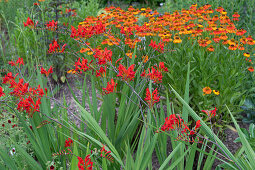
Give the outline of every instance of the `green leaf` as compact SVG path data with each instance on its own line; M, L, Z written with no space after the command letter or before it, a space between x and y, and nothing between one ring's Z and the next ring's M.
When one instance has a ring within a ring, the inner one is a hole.
M245 153L247 154L247 157L249 161L249 164L252 165L250 166L254 168L255 166L255 153L254 151L247 140L245 136L241 130L239 126L233 116L228 107L226 105L228 112L229 110L230 117L231 115L232 120L234 123L240 137L242 145L243 145L245 149Z
M16 166L14 161L7 153L8 151L1 146L0 147L0 157L4 162L4 163L9 169L13 170L17 170L17 166Z

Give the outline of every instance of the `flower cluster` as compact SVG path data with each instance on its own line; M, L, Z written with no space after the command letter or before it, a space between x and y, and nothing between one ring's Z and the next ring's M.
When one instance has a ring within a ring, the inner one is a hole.
M72 143L73 145L73 140L69 138L67 139L66 139L64 148L65 147L70 147L71 145Z
M195 142L195 138L192 136L195 135L197 133L199 128L200 128L201 124L200 125L200 120L197 121L195 127L192 129L190 129L184 121L179 115L177 116L174 114L173 114L168 117L165 118L165 122L164 123L161 127L160 130L163 131L167 131L174 130L178 132L178 135L177 140L180 140L188 142Z
M15 62L11 60L9 63L11 66L15 66L15 68L18 64L20 68L20 65L24 65L24 63L23 58L17 58L19 59Z
M35 27L34 26L34 22L28 17L26 22L23 22L24 26L24 27L28 27L27 26L31 28Z
M65 50L65 48L67 44L64 44L60 50L60 47L57 41L53 40L51 44L50 43L48 53L59 52L59 53L63 53Z
M135 64L133 64L126 69L125 66L124 66L121 64L119 64L118 71L119 69L119 74L118 72L117 77L122 77L122 79L126 81L129 80L130 80L130 81L134 79L136 71L134 71Z
M151 109L155 103L159 102L160 96L159 98L157 87L152 93L152 95L149 89L148 87L146 90L146 95L145 102L146 100L148 104Z
M88 63L88 60L83 58L82 57L82 61L80 57L76 63L75 61L75 71L81 73L83 72L81 71L85 72L89 70L91 68L90 65L93 61L92 59L90 63Z
M50 21L46 24L46 28L50 30L55 30L57 27L58 21L55 22L53 19L52 21Z
M26 111L26 113L30 116L28 117L32 117L35 112L39 112L41 101L41 97L42 97L47 94L47 90L45 87L44 91L40 86L39 84L37 88L29 88L29 83L25 83L23 79L19 79L18 83L17 81L16 83L15 79L18 74L14 75L16 76L14 78L12 74L10 71L3 79L3 84L7 84L11 85L8 87L13 90L9 93L9 94L17 98L18 100L17 106L17 110L22 111Z
M217 109L215 106L215 109L211 110L203 110L201 111L207 114L205 115L207 115L209 120L213 117L217 116L216 115L216 111Z
M114 161L112 156L111 155L111 151L107 151L105 148L105 145L103 145L100 150L101 153L100 156L105 158L112 162Z
M213 93L211 92L214 91L213 92L215 95L219 95L221 93L217 90L212 90L211 89L211 88L207 86L208 87L204 87L203 90L203 95L209 94Z
M152 82L155 83L160 83L162 82L162 78L163 78L162 72L168 72L168 68L166 67L165 66L163 62L161 62L160 61L159 66L157 66L155 65L151 67L151 71L148 67L148 72L147 74L145 70L144 70L141 75L142 77L146 77L154 81Z
M52 65L48 70L47 72L42 66L41 70L41 74L44 74L47 78L51 72L52 74L53 72L53 70Z
M107 83L107 87L102 89L104 93L104 94L108 94L114 92L116 90L117 84L118 83L115 83L113 79L110 80L112 81Z
M80 157L78 157L78 166L79 170L92 170L93 166L93 162L91 160L90 155L87 155L84 160Z
M94 59L98 59L98 64L101 65L106 64L107 61L112 62L112 52L111 50L107 50L107 48L103 49L105 50L96 49L95 52L94 56L96 58Z

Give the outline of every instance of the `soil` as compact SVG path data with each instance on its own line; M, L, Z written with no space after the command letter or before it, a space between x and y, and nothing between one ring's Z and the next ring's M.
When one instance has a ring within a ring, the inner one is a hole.
M75 117L70 112L77 113L78 113L78 109L76 104L68 87L67 83L63 84L62 85L58 93L55 97L55 99L62 103L63 93L65 96L65 98L69 107L69 114L70 119L74 121L79 127L80 123L80 120ZM224 134L223 142L227 147L233 154L240 148L241 144L242 143L235 143L234 140L238 137L238 133L233 129L228 128L226 129L225 129L223 134ZM80 102L82 101L82 89L83 79L79 77L77 82L77 78L73 75L68 75L67 79L75 95ZM159 169L160 165L157 159L155 151L152 156L152 159L153 169ZM239 122L239 127L248 129L249 125L241 122ZM213 165L212 169L215 169L217 165L221 164L221 161L220 161L216 159ZM89 93L90 99L91 101L91 86L89 81L87 79L87 86L89 89ZM171 146L170 140L169 139L168 144L169 147L167 153L170 154L172 149L170 148ZM102 103L102 102L98 101L98 109L99 109ZM89 106L87 102L85 107L89 112ZM230 123L230 126L234 127L234 125ZM101 97L100 96L97 92L97 97Z

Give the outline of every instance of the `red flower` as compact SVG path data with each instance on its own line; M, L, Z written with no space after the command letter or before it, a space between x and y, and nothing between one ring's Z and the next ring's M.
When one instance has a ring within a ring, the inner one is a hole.
M154 81L153 83L161 83L162 82L162 78L163 78L162 74L158 69L156 70L152 65L151 70L151 72L149 68L148 67L148 71L149 73L147 75L150 79Z
M61 51L59 52L62 53L63 53L67 44L64 44L62 47Z
M57 53L57 51L60 47L58 43L57 42L56 40L55 42L55 38L49 46L49 48L48 53L52 53L56 51Z
M148 87L146 90L146 95L145 102L146 100L150 108L152 108L154 104L155 103L159 102L159 100L160 96L159 98L157 87L152 93L151 95L150 91Z
M93 163L90 158L90 155L87 155L84 160L80 157L77 157L79 162L78 161L78 166L79 170L92 170L93 164Z
M103 50L96 49L95 51L95 54L94 55L95 59L98 59L98 63L99 65L106 64L107 60L108 61L112 62L112 52L111 50L107 50L107 48L106 48Z
M113 158L110 153L111 153L111 151L107 151L105 148L105 145L103 145L100 150L101 154L99 155L102 157L104 157L110 161L113 162Z
M3 90L1 86L0 87L0 97L4 96L6 94L2 92L4 91Z
M57 20L56 23L53 19L52 21L50 21L46 24L46 28L52 29L56 29L58 22Z
M34 26L34 22L28 17L26 22L27 23L23 22L24 23L24 27L29 26L33 27Z
M23 58L17 58L19 59L15 62L12 61L12 60L8 63L12 66L20 65L18 66L23 65L24 65Z
M104 67L100 67L100 69L98 70L96 70L96 77L106 76L106 69Z
M54 170L55 169L54 165L51 165L50 168L50 170Z
M159 70L162 71L168 72L168 68L166 66L165 68L164 62L160 62L159 65Z
M188 142L195 142L195 140L193 136L197 131L200 126L200 120L197 121L196 124L194 131L192 128L192 131L178 114L178 118L176 115L173 114L165 118L165 122L163 126L161 128L162 131L166 131L173 130L177 131L178 135L177 140L182 140Z
M66 139L64 148L65 147L70 147L71 145L72 143L73 145L73 140L69 138L67 139Z
M113 79L110 80L112 81L107 83L107 87L102 89L106 95L107 94L114 92L115 89L116 91L117 83L115 83Z
M216 116L216 112L217 108L215 106L215 109L209 111L207 110L202 110L202 112L206 113L210 120L211 118Z
M75 61L75 71L80 71L81 74L83 70L85 72L90 69L90 65L93 61L92 59L91 61L88 65L88 60L83 58L82 57L82 62L81 59L80 57L76 63Z
M196 123L195 130L196 130L201 126L200 121L199 119Z
M6 73L8 74L4 76L6 77L3 78L3 84L7 84L8 83L12 80L14 81L16 77L18 74L15 75L15 77L13 77L11 72L8 72L10 73Z
M253 72L254 72L254 69L251 65L248 69L248 71Z
M159 51L163 52L164 50L164 44L165 43L161 42L158 44L157 45L155 40L155 43L152 39L151 42L149 45L150 46L154 49L158 51Z
M135 75L136 71L134 71L134 68L135 64L131 65L127 70L122 64L119 64L118 71L119 69L119 74L116 76L124 78L122 79L126 81L129 79L129 80L133 80Z
M51 72L52 74L53 72L53 70L52 65L47 72L42 66L41 70L41 74L44 74L47 78Z

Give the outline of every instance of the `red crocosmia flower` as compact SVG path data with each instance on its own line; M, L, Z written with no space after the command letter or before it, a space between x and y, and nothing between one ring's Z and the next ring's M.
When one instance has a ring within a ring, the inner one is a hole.
M17 110L21 111L25 110L23 111L27 111L25 112L28 113L29 117L33 117L33 114L36 112L40 112L39 109L40 107L39 106L41 103L41 98L38 98L36 102L34 102L34 101L31 97L30 95L29 97L25 99L23 98L22 97L18 104Z
M89 64L88 61L89 60L82 58L82 62L80 57L76 63L75 61L75 71L79 71L81 74L83 70L85 72L90 69L90 64L94 61L92 60Z
M141 75L141 77L146 77L146 73L145 70L144 70Z
M106 64L107 60L108 61L112 62L112 52L111 50L107 50L107 48L106 48L103 50L96 49L95 52L94 56L96 60L97 58L98 60L98 64L101 65Z
M3 90L1 86L0 87L0 97L4 96L6 94L2 92L4 91Z
M115 83L113 79L110 80L112 81L107 83L107 87L102 89L106 95L107 94L114 92L115 89L116 91L117 83Z
M47 72L42 66L41 70L41 74L44 74L47 78L51 72L52 74L53 72L53 70L52 65Z
M102 67L101 66L99 70L96 70L96 77L106 76L106 68Z
M155 69L152 65L151 70L148 68L148 72L150 72L146 75L152 80L153 80L153 83L161 83L162 81L162 77L163 79L162 73L157 69Z
M11 66L15 66L20 65L18 66L23 65L24 65L24 63L23 58L17 58L19 59L15 62L11 60L9 63Z
M46 24L46 28L51 29L56 29L58 22L57 20L56 23L53 19L52 21L50 21Z
M121 59L122 61L122 58L119 58L115 63L115 68L117 64Z
M216 115L217 108L215 106L215 109L209 111L207 110L202 110L202 112L206 113L210 120L213 116L214 118Z
M189 128L187 125L179 115L177 116L173 114L165 118L165 122L161 127L160 129L163 131L168 131L173 130L177 132L178 134L177 140L180 140L188 142L195 142L195 140L193 136L197 131L200 126L200 121L197 121L194 130Z
M10 73L6 73L8 74L4 76L6 77L3 78L3 84L6 84L10 82L10 81L14 81L16 77L18 74L15 75L15 77L13 77L11 72L8 72Z
M152 39L151 42L149 45L150 46L154 49L158 51L163 52L164 50L164 44L165 43L161 42L158 44L157 45L155 40L155 43Z
M146 90L146 95L145 102L146 100L148 104L151 109L155 103L159 102L160 96L159 98L157 87L152 93L151 95L150 91L148 87Z
M103 145L100 150L101 154L99 155L102 157L104 157L110 161L113 162L113 159L111 155L111 151L107 151L105 148L105 145Z
M195 130L196 130L201 126L200 121L199 119L196 123Z
M70 147L71 145L72 143L73 145L73 140L69 138L67 139L66 139L64 148L65 147Z
M34 27L34 22L28 17L26 22L27 23L23 22L24 23L24 27L28 26L33 27Z
M61 51L59 52L62 53L63 53L67 44L64 44L62 47Z
M160 62L159 65L159 70L162 71L168 72L168 68L166 66L165 68L164 62Z
M48 53L59 52L59 53L63 53L67 44L64 44L61 49L60 51L60 46L56 40L55 42L55 38L49 46L49 48Z
M120 63L118 68L119 72L117 76L120 77L124 78L122 79L126 81L129 79L129 80L133 80L135 75L136 71L134 71L135 64L132 65L127 69L121 64Z
M79 170L92 170L93 164L93 163L90 158L90 155L87 155L84 160L80 157L77 157L79 162L78 161L78 166Z

